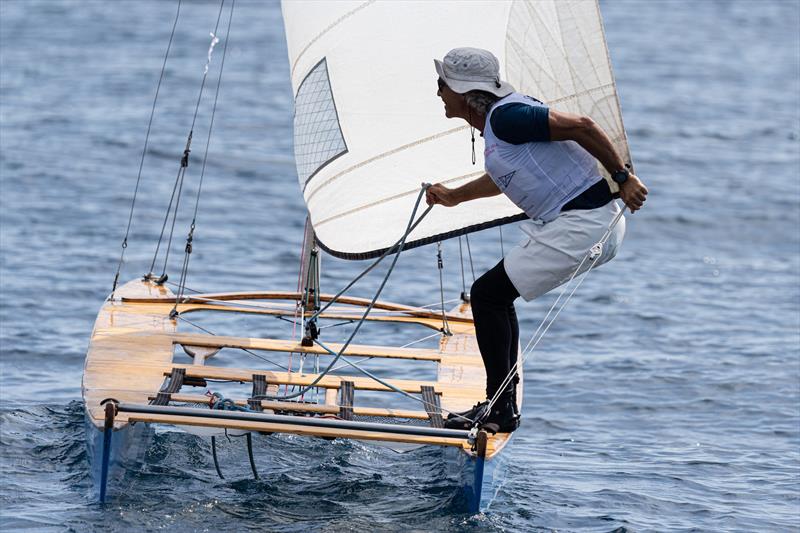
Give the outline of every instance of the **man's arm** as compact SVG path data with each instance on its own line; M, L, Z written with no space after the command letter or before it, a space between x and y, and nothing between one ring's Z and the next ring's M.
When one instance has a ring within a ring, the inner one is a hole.
M552 141L562 141L571 140L576 142L599 161L611 174L624 168L624 162L616 152L611 141L602 128L594 122L591 118L557 111L549 109L549 117L550 137ZM620 187L620 197L630 209L632 213L641 208L646 198L648 191L642 182L632 173L627 180Z
M440 204L449 207L455 206L463 202L479 198L494 196L499 195L501 192L492 180L488 174L484 175L474 180L454 189L449 188L441 184L436 184L432 185L427 189L426 196L426 201L428 205Z

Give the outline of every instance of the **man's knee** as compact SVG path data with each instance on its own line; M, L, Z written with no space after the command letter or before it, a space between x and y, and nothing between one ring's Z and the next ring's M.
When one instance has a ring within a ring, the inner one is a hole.
M476 304L480 305L486 303L491 303L491 284L486 276L484 275L475 280L472 285L470 291L470 299L474 306Z

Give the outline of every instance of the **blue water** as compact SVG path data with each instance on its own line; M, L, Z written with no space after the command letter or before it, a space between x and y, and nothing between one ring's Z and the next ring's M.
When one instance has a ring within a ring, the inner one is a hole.
M80 394L83 358L95 316L112 283L154 91L175 8L172 2L0 1L0 181L1 308L0 529L58 531L373 530L468 531L797 531L800 518L800 16L797 1L727 2L720 1L602 2L606 31L637 171L652 190L646 208L629 219L627 240L616 261L592 274L526 366L524 419L509 457L513 465L490 513L468 516L434 457L418 452L412 459L364 444L288 438L256 439L261 481L251 481L242 442L224 442L221 454L226 481L215 477L207 439L165 430L158 432L141 471L131 473L125 496L104 508L89 501ZM188 285L205 290L293 288L304 216L291 155L291 93L279 5L240 1L237 8L204 186ZM182 13L157 112L123 279L146 272L189 125L216 8L215 3L186 3ZM435 303L427 289L436 287L435 250L429 247L405 253L383 297L416 304ZM498 231L492 230L471 239L477 273L493 265L500 253ZM363 266L325 257L323 288L334 291ZM447 298L461 291L457 243L444 245ZM519 306L524 339L530 335L553 298ZM259 334L289 334L282 322L261 320L246 325ZM408 334L392 329L371 341L408 342ZM196 180L205 134L196 137L192 179ZM187 227L182 216L175 249L178 258ZM358 287L356 294L371 295L376 279ZM505 228L505 246L519 238L515 229ZM204 110L197 122L206 129L209 115ZM221 319L208 327L235 328Z

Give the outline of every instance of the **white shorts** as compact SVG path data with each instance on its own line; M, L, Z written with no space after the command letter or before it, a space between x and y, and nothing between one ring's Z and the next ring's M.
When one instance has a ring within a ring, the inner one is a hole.
M507 275L521 296L528 302L568 281L588 251L601 239L608 227L620 210L615 200L602 207L589 210L572 210L561 213L555 220L547 223L531 220L523 221L519 227L526 235L525 239L505 256L504 265ZM625 218L622 217L604 246L601 257L595 260L595 268L607 262L615 256L625 235ZM580 270L584 272L592 265L588 259Z

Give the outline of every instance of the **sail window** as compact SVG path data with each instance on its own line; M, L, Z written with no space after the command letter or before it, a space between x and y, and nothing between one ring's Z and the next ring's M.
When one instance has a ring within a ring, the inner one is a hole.
M348 151L343 137L329 79L326 59L324 57L307 75L300 85L295 98L294 135L294 148L299 180L303 187L322 168L336 158Z

